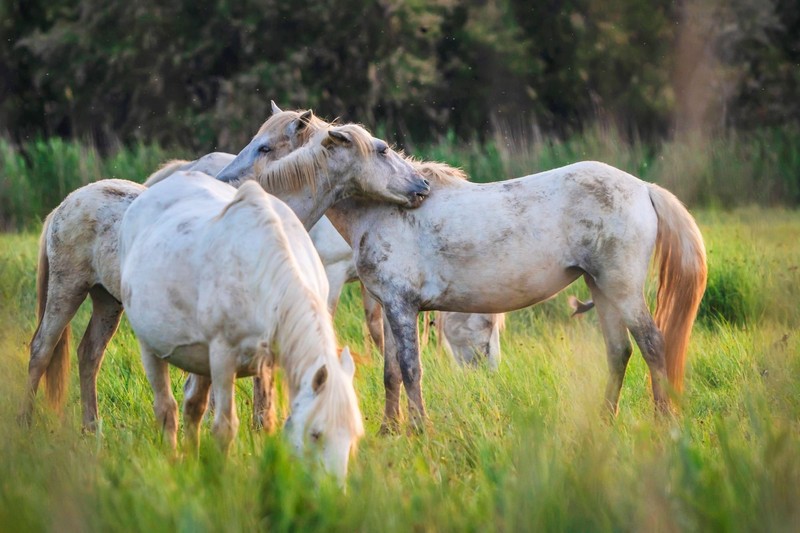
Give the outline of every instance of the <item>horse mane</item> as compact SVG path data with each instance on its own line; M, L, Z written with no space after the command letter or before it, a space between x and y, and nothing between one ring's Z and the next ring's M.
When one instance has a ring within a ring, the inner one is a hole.
M177 171L183 166L191 162L190 161L177 159L169 160L162 164L156 171L149 175L143 184L146 187L150 187L162 181Z
M347 134L358 154L365 158L370 152L374 152L371 135L361 126L353 124L332 127L328 126L313 133L305 144L282 158L270 163L256 162L252 178L268 191L294 192L308 186L314 195L316 189L317 176L320 172L327 173L328 146L325 142L331 129Z
M284 111L271 115L261 126L254 137L259 136L268 131L286 131L289 126L306 112L302 110L291 110ZM316 132L327 128L333 124L318 117L312 113L306 121L306 126L300 131L298 136L299 144L304 144L308 142Z
M417 160L411 157L406 158L415 169L419 173L426 179L433 184L445 186L454 185L458 185L468 181L468 177L465 171L460 168L451 166L445 163L433 161L423 161Z
M238 189L231 202L225 206L217 220L239 207L255 211L244 215L258 222L259 226L272 226L268 232L262 232L275 238L275 245L263 246L264 253L257 263L264 284L259 291L268 296L265 301L263 316L268 317L271 330L264 332L264 344L277 346L279 355L278 361L289 381L290 398L295 396L305 374L323 364L327 367L328 375L314 402L309 420L321 420L325 427L346 427L356 436L363 435L364 429L354 390L339 362L333 323L326 302L301 274L284 228L285 222L272 206L269 195L253 180L248 180Z
M325 428L346 427L352 434L360 438L364 433L363 423L354 390L343 371L337 355L336 341L332 319L325 301L304 280L295 278L291 283L284 282L285 276L294 274L297 270L288 266L296 264L291 253L275 253L274 248L270 253L279 264L282 274L271 279L270 291L278 300L278 318L279 327L275 339L279 348L279 363L289 380L290 392L293 396L304 375L322 362L327 368L327 379L315 398L308 420L320 420Z
M257 207L263 221L273 218L272 210L268 203L264 201L267 193L256 183L252 181L245 181L237 190L232 200L222 210L218 216L212 219L216 221L222 219L231 209L240 204L247 202Z
M337 362L336 368L328 368L328 377L323 387L319 390L317 399L309 414L309 420L322 420L325 427L346 427L355 437L361 437L365 434L362 418L353 386L348 386L348 379ZM355 452L357 440L354 440L351 454ZM342 409L341 406L349 406L349 409Z
M362 125L352 123L338 126L335 126L334 129L340 132L348 134L360 157L365 157L370 153L375 151L375 148L373 144L373 137Z

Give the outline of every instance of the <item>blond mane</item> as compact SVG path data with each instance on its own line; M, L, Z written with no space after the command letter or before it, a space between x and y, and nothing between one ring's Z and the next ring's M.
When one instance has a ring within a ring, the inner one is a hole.
M331 129L347 134L351 140L354 148L360 157L365 158L375 149L372 143L372 137L363 127L353 124L347 124L341 126L327 127L313 132L308 141L301 147L280 159L271 163L257 162L253 170L253 174L251 178L258 182L264 189L270 192L294 192L308 186L315 195L317 182L320 173L326 175L328 168L327 164L328 150L327 138Z
M407 159L414 168L420 174L431 183L444 186L461 184L468 181L468 175L460 168L454 167L442 162L428 161L420 161L408 156Z
M262 344L276 347L277 361L282 368L288 382L290 400L296 396L306 375L324 364L328 372L326 381L315 398L308 420L320 420L326 428L345 427L356 437L363 435L363 423L354 390L339 361L333 322L325 300L304 275L290 244L284 221L273 208L268 194L254 181L246 181L237 191L232 200L224 208L216 220L229 216L241 209L247 210L245 215L248 220L258 220L259 227L264 227L264 235L276 241L270 245L261 247L263 253L257 261L264 283L258 291L264 297L262 313L271 329L263 333Z
M364 434L363 423L354 390L339 361L333 322L325 300L298 274L300 270L279 217L275 219L267 217L266 224L275 221L281 229L273 232L279 244L268 248L269 253L259 262L267 270L271 270L273 275L264 277L269 280L269 286L263 289L269 296L267 305L278 327L269 343L278 347L278 363L282 368L289 383L290 398L294 397L307 373L322 364L326 365L328 373L325 383L318 393L308 420L321 420L325 428L346 427L356 438ZM268 201L265 192L255 184L249 185L245 184L243 193L241 187L231 205L249 200L254 205ZM272 212L272 208L267 207L261 210Z
M284 111L271 115L261 126L254 137L260 136L268 131L286 131L291 124L302 116L306 112L298 109L293 111ZM299 144L305 144L312 138L315 133L333 125L318 117L312 113L307 122L306 127L299 132Z

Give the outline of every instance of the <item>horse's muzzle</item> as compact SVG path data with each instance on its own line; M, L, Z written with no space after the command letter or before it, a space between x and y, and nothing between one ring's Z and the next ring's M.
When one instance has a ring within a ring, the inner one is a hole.
M411 192L409 198L409 202L410 206L415 208L420 206L425 199L430 194L430 190L429 182L423 178L421 181L421 185Z

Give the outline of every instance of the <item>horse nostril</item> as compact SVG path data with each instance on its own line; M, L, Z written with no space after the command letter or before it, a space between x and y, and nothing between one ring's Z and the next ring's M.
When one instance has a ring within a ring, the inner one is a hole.
M430 186L430 184L428 180L423 178L422 181L425 186L428 187Z

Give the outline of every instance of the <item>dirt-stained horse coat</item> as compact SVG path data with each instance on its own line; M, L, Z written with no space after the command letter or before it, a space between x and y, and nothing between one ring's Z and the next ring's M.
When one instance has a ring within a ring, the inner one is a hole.
M28 389L19 417L29 422L38 385L45 373L48 397L57 409L62 404L68 376L70 321L88 294L92 296L93 312L90 324L78 349L84 426L93 428L97 419L96 378L107 345L117 328L122 311L119 283L119 262L116 253L120 220L130 204L145 188L138 184L121 180L104 180L86 186L72 193L46 219L40 243L37 289L39 325L31 343ZM384 155L376 153L387 144L370 136L360 127L345 127L336 138L320 138L314 149L318 153L323 141L338 155L314 159L308 152L298 154L286 164L319 161L324 167L307 169L306 178L317 182L294 180L296 187L278 191L273 188L286 182L286 175L298 175L283 166L257 176L261 184L285 199L310 229L333 201L357 192L412 206L416 206L429 187L397 154L387 148ZM252 141L258 148L250 167L279 159L306 142L320 131L327 131L328 125L308 112L278 111L262 127ZM194 165L184 160L170 163L150 177L149 183L156 183L179 168L191 169ZM267 426L272 423L271 403L265 398L266 406L257 414ZM196 162L205 170L210 170L209 163L219 164L219 159L202 158ZM348 160L356 161L356 167L346 167ZM355 139L359 146L349 146L349 139ZM338 164L340 168L332 175L329 171Z
M340 363L332 321L326 305L328 285L322 264L302 223L285 203L266 193L259 185L250 181L237 190L205 174L181 172L143 192L128 208L120 226L120 267L123 304L139 343L145 372L155 394L154 411L174 448L177 434L177 407L170 384L169 363L192 373L195 379L184 400L187 441L196 454L200 422L213 386L216 408L213 431L223 451L227 450L239 426L234 400L234 379L256 374L276 356L287 377L293 424L285 430L299 454L306 449L320 458L327 470L343 482L350 454L364 429L353 386L354 362L345 348Z
M667 381L680 393L689 336L705 286L707 275L704 242L695 221L672 193L603 163L583 162L517 179L477 185L439 171L430 177L432 194L418 210L404 210L385 205L370 205L353 198L336 204L326 214L354 248L359 278L383 306L386 321L384 382L386 388L385 429L392 429L398 421L400 382L404 383L414 423L425 419L416 318L421 309L492 313L515 310L548 299L582 275L590 287L606 343L610 375L605 397L608 407L616 413L620 389L631 350L628 332L632 333L650 368L655 404L661 409L668 408ZM644 300L644 285L653 251L660 273L655 322Z

